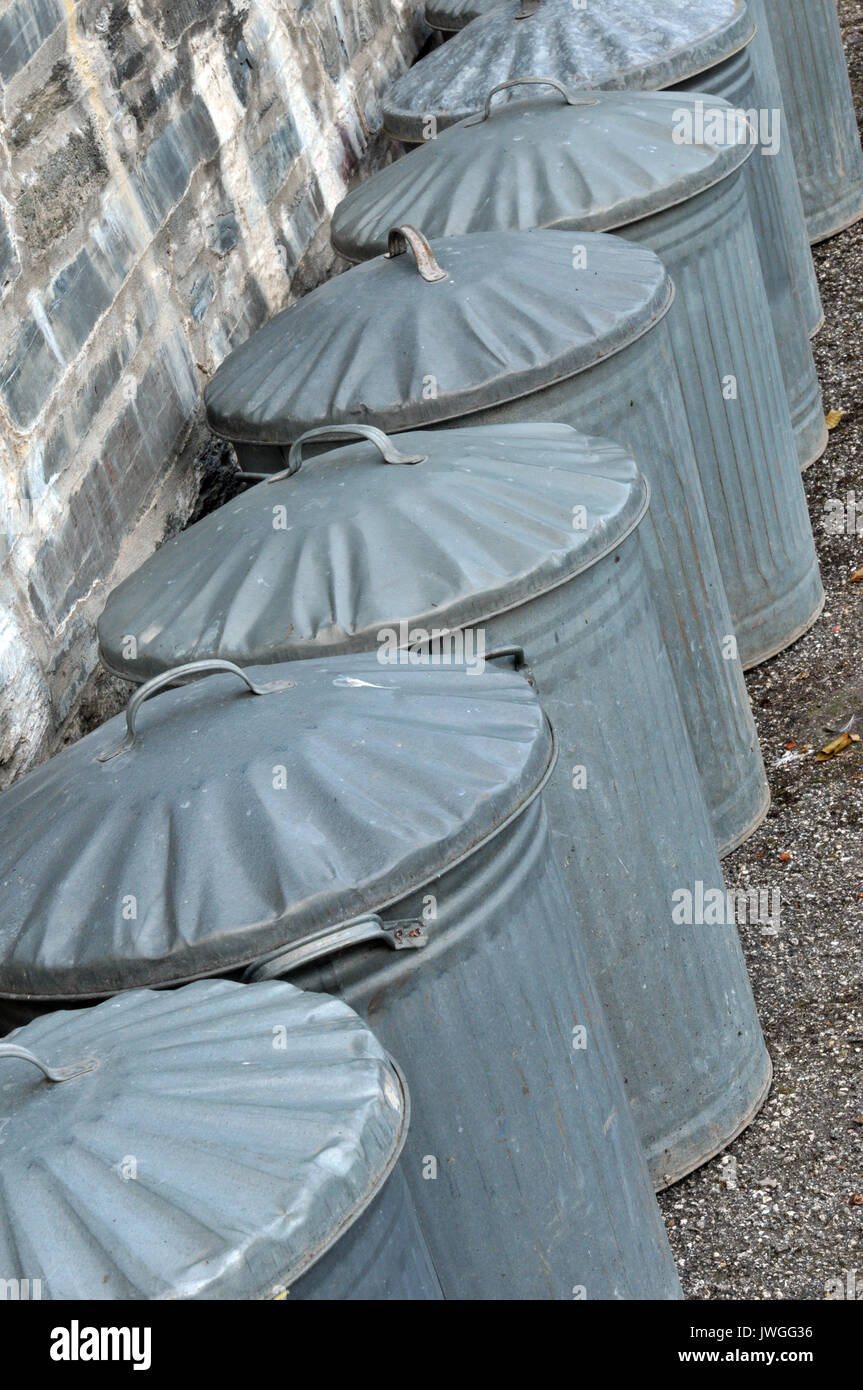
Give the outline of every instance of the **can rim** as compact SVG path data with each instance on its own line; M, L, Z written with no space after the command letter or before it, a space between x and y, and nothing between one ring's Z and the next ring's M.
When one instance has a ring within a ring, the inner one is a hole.
M282 1295L290 1295L291 1286L312 1269L343 1237L354 1225L372 1204L394 1172L405 1146L411 1119L411 1103L410 1094L404 1072L387 1050L386 1060L398 1084L402 1100L402 1122L387 1162L375 1176L365 1194L358 1200L344 1219L317 1248L290 1270L250 1296L254 1300L276 1300Z
M659 74L641 84L645 90L660 90L671 89L700 75L712 71L748 47L756 36L757 27L743 4L723 28L731 37L730 45L719 55L706 62L691 52L690 65L680 71L664 77ZM382 105L382 130L385 135L410 145L421 144L422 140L416 138L415 132L429 114L436 114L439 124L447 115L425 110L419 115L395 110L384 101ZM723 32L721 27L652 62L617 71L598 83L589 84L584 90L636 90L639 84L632 88L620 80L625 76L631 80L638 74L658 67L669 59L698 47L703 42ZM441 128L446 129L477 112L467 111ZM458 31L440 31L461 34L467 26Z
M509 600L505 597L519 581L513 580L498 586L496 591L501 601L445 628L448 633L469 630L519 609L526 603L542 598L571 582L600 563L626 542L639 527L650 507L651 491L648 479L640 470L633 488L640 487L642 496L637 510L624 526L596 553L580 561L538 587ZM336 642L322 647L312 642L295 644L292 648L280 653L273 663L263 663L251 658L242 658L248 665L299 662L309 659L353 655L371 651L365 640L365 630L354 633L344 642ZM98 659L106 673L138 687L157 672L143 674L121 669L112 665L99 646ZM410 622L424 627L426 620L440 624L447 607L411 614ZM375 619L374 629L400 622L399 616ZM458 601L462 604L472 601L469 595Z
M470 404L453 400L451 407L430 414L427 401L412 401L408 409L402 401L398 421L393 425L382 413L363 423L375 424L389 434L397 435L408 431L433 427L451 420L469 420L473 415L529 397L567 380L572 379L625 351L654 329L668 314L675 299L676 287L665 269L665 296L657 302L648 318L641 322L625 341L603 350L574 369L565 366L540 377L530 386L499 392L490 392L487 399ZM216 437L243 444L286 446L307 430L321 424L356 423L344 418L298 423L297 429L288 434L265 427L254 436L212 422L204 401L207 426ZM489 382L470 388L473 396L488 386Z
M498 822L461 852L445 859L432 870L399 889L398 893L369 902L363 909L365 913L381 913L410 897L477 854L520 817L541 794L551 777L558 759L558 750L553 728L547 714L542 708L542 726L549 751L544 768L533 785ZM121 986L105 991L65 992L61 991L43 992L22 991L12 992L6 987L0 987L0 1000L64 1004L108 999L135 989L168 989L206 979L230 976L259 964L294 942L287 940L281 946L226 959L210 969L151 982L136 981L125 988ZM297 943L304 938L298 932ZM278 920L284 921L289 913Z

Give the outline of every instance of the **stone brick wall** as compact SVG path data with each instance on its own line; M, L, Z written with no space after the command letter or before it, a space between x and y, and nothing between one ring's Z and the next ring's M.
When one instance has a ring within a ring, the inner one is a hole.
M226 353L272 313L332 271L326 232L329 215L351 178L378 158L379 94L410 60L423 36L413 0L13 0L0 6L0 651L0 784L47 755L74 725L95 668L94 624L108 589L190 514L207 450L200 412L200 387Z

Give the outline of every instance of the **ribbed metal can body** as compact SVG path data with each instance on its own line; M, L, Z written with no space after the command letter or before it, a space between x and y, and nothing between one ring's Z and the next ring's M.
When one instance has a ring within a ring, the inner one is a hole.
M666 319L620 352L577 375L539 391L448 424L489 424L510 421L565 422L584 432L609 436L628 448L648 478L652 505L637 534L645 552L650 583L701 777L717 845L723 855L747 838L762 821L769 803L766 775L739 658L735 655L733 626L692 444Z
M748 207L744 169L721 184L677 206L627 226L625 236L648 244L664 261L678 292L667 321L709 516L744 670L776 654L804 633L822 611L824 595L771 316L766 296Z
M304 1301L439 1301L444 1297L399 1164L375 1199L337 1242L288 1291L288 1299Z
M697 771L646 578L637 533L612 554L569 583L493 620L485 629L488 646L522 645L540 697L555 728L559 759L546 795L557 860L567 871L592 974L605 1011L652 1176L658 1187L669 1184L714 1155L745 1125L763 1102L771 1071L735 925L676 924L672 919L675 894L725 888Z
M567 882L554 859L542 800L536 797L504 831L423 890L382 915L400 919L435 911L425 949L395 953L362 946L290 975L299 985L322 979L369 1020L382 1044L400 1054L412 1094L412 1121L401 1164L445 1298L469 1299L589 1299L678 1298L679 1285L610 1040L576 930Z
M823 318L790 143L784 137L780 117L778 147L773 155L760 145L746 164L746 177L761 266L773 318L801 467L811 465L822 453L828 441L821 392L809 339L821 324ZM761 120L762 111L767 119L782 106L774 70L773 82L768 79L773 54L757 47L757 38L747 47L710 71L680 85L682 90L714 94Z
M863 154L835 0L747 0L758 25L766 24L780 81L788 137L791 141L810 241L818 243L858 221L863 215Z

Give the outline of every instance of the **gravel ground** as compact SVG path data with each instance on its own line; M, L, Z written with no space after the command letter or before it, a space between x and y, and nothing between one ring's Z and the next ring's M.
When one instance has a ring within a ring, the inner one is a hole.
M853 715L863 736L863 583L848 582L863 561L863 223L814 249L827 322L814 344L826 409L845 411L825 455L804 476L828 600L821 620L791 649L747 677L773 793L773 807L762 829L725 863L729 885L781 890L781 925L774 936L753 925L741 931L774 1070L773 1087L763 1111L726 1153L665 1193L660 1199L686 1296L695 1299L824 1299L826 1282L857 1270L857 1291L863 1299L863 855L860 836L863 817L863 741L829 762L816 763L812 754L777 764L808 745L821 748ZM863 114L863 0L839 0L859 117ZM859 534L832 535L824 526L828 499L845 501L852 492L860 505Z

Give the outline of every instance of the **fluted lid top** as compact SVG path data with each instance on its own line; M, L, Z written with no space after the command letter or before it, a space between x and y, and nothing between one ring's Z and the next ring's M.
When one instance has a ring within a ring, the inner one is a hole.
M83 999L137 986L163 985L240 969L324 929L396 902L470 852L519 809L544 778L552 756L550 733L531 685L512 669L386 665L373 654L259 667L217 669L188 685L138 688L127 720L120 714L25 776L0 795L0 995L20 999Z
M281 444L312 428L328 424L369 424L389 432L419 427L468 414L523 395L588 368L642 335L667 312L673 291L664 266L650 249L606 235L579 233L576 246L569 231L509 231L433 239L430 245L408 228L411 253L376 257L337 276L280 313L223 361L204 393L208 419L215 432L234 440Z
M99 623L100 652L107 667L125 677L140 681L182 662L204 657L226 657L241 664L285 661L339 651L375 649L381 629L400 623L427 629L474 624L554 587L600 559L634 528L647 506L647 485L631 458L618 445L582 436L568 426L536 424L409 432L375 443L361 439L302 463L301 471L273 482L262 482L165 543L112 593Z
M166 992L135 990L91 1008L49 1013L0 1040L0 1266L6 1279L40 1280L43 1299L253 1298L271 1296L289 1286L337 1240L384 1183L405 1140L409 1103L399 1075L367 1025L342 1001L279 982L248 985L214 979Z
M498 107L502 92L486 102L487 116L468 118L364 181L337 206L332 219L331 236L334 247L349 260L362 261L386 249L387 230L397 216L421 225L431 238L492 231L567 227L609 232L683 202L726 178L752 154L751 133L743 115L722 99L675 92L597 92L587 98L540 77L516 80L522 100Z
M526 73L551 75L572 88L660 89L688 79L715 66L749 42L755 29L742 0L628 0L592 0L581 10L570 0L542 0L525 19L522 0L504 0L403 74L385 94L382 105L385 128L393 137L418 143L432 136L431 120L438 131L480 110L488 90L496 84Z

